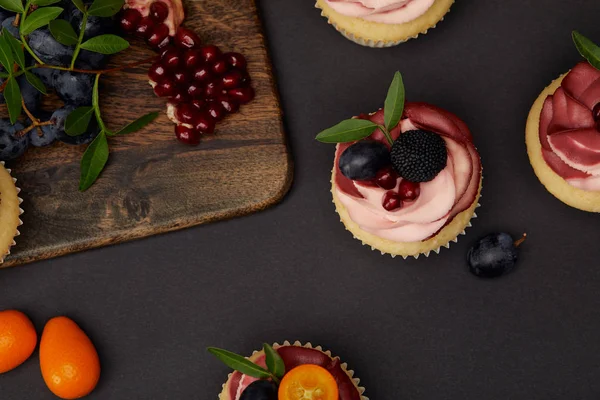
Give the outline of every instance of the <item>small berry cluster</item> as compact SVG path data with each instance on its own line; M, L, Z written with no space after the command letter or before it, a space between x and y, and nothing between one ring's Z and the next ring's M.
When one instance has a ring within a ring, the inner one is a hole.
M382 199L382 207L388 211L394 211L399 209L402 207L404 202L411 202L416 200L420 194L420 184L409 181L403 178L398 185L398 181L399 177L395 170L391 166L382 169L378 172L373 182L376 185L383 189L388 190L384 195ZM397 186L398 190L394 190Z
M168 8L163 2L157 1L151 5L148 17L144 17L135 9L124 10L120 20L121 28L127 32L131 32L146 39L149 44L160 51L159 59L150 67L148 74L156 96L168 98L168 116L176 124L175 133L178 139L186 144L197 145L203 134L212 134L216 126L226 115L236 113L241 105L250 102L255 95L247 69L247 61L242 54L232 52L224 53L215 45L200 45L201 40L195 32L183 27L179 27L173 37L169 37L169 30L163 22L168 14Z

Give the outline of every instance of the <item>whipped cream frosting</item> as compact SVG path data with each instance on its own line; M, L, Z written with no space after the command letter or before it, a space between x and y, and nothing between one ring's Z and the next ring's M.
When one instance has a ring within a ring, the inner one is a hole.
M387 191L368 183L350 180L341 174L338 163L340 155L352 144L339 144L336 153L336 169L335 191L340 201L346 208L350 217L360 228L381 238L397 242L418 242L432 237L451 221L457 215L471 206L477 195L481 174L481 166L479 157L472 143L470 132L464 123L450 113L436 107L422 103L406 103L403 121L390 133L394 139L409 130L422 129L440 134L445 141L448 151L448 159L446 167L431 181L420 184L420 195L414 202L406 202L400 210L388 211L382 207L382 198ZM388 144L379 130L366 139ZM383 112L380 111L366 118L383 125Z
M587 62L581 62L569 72L553 95L546 98L541 114L540 121L539 136L544 159L551 169L573 186L586 191L600 191L600 123L594 119L593 111L595 106L600 103L600 71L596 69Z
M360 18L369 21L387 24L403 24L414 20L426 13L429 8L434 4L435 0L326 0L327 4L337 12L343 15Z

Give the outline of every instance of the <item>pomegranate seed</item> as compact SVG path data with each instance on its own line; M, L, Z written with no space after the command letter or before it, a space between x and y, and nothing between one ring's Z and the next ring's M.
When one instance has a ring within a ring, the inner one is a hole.
M157 84L154 88L154 91L157 96L162 97L167 97L174 96L175 94L175 86L170 78L162 78Z
M222 87L220 81L213 80L213 81L208 82L205 88L204 93L207 99L208 98L214 98L222 94Z
M181 48L191 48L198 47L201 41L198 35L189 29L181 27L179 27L176 33L174 40L176 45Z
M224 54L224 58L228 64L228 65L239 70L245 70L247 67L247 62L245 58L242 54L233 52L229 52L229 53Z
M183 61L186 68L195 68L201 64L202 62L202 56L200 51L196 49L189 49L184 52L183 57Z
M195 99L202 98L204 95L204 91L203 87L198 84L193 83L189 85L187 89L187 94L188 92L189 96Z
M216 61L221 55L221 51L220 50L217 46L211 45L206 45L208 46L204 46L199 50L201 51L202 59L205 63L212 63Z
M142 18L141 14L138 10L134 9L125 9L121 15L119 23L122 30L129 33L133 32L137 28L138 24Z
M191 100L190 99L189 95L183 90L178 90L175 95L169 98L171 101L178 104L183 103L187 103Z
M165 46L164 42L169 36L169 28L164 24L162 23L157 25L150 29L150 34L148 37L147 41L150 46L156 47Z
M218 100L225 111L230 114L237 112L239 109L239 105L237 102L233 101L227 96L226 95L222 95L218 97Z
M201 138L201 134L197 131L192 128L187 127L183 125L175 125L175 133L178 140L186 144L191 145L199 145Z
M191 80L190 76L186 74L185 70L180 69L173 74L175 84L181 86L183 86L191 81Z
M392 191L387 191L383 197L382 204L383 208L388 211L393 211L398 209L402 207L402 199L401 199L399 194Z
M242 104L245 104L251 101L255 97L255 93L252 87L245 87L241 88L230 89L228 92L229 96L236 101Z
M189 103L198 110L203 110L204 106L205 108L206 103L204 100L198 99L194 99Z
M598 122L600 122L600 101L599 103L595 105L592 112L594 120Z
M182 123L193 125L196 123L196 118L198 111L190 104L188 103L178 104L176 115L177 119Z
M420 184L416 183L403 179L399 186L398 193L401 199L407 201L412 201L418 198L420 194Z
M210 101L206 109L206 112L216 121L221 121L226 115L226 111L220 103L221 102L215 101Z
M241 84L244 85L248 86L250 84L251 80L251 78L247 71L243 71L245 72L242 72L242 80Z
M214 62L212 66L212 70L216 75L220 76L224 74L228 71L229 67L225 61L221 59Z
M211 134L214 132L216 125L214 120L211 116L206 113L201 113L197 116L195 128L200 132L204 134Z
M181 59L179 51L176 49L171 47L163 51L161 55L161 62L167 69L174 70L178 68L181 64Z
M152 33L152 28L154 27L155 23L148 17L144 17L142 18L141 18L135 31L136 35L142 38L149 38Z
M150 67L148 74L149 77L152 81L157 82L163 78L167 76L167 72L163 65L161 63L157 62Z
M197 69L196 69L194 73L194 80L201 83L206 82L212 79L212 74L207 67L201 67Z
M391 168L384 168L377 173L375 180L376 185L382 188L387 190L391 190L396 187L397 179L397 173Z
M223 76L222 81L224 88L229 89L237 88L237 87L241 86L243 78L242 74L239 71L235 70L229 72Z
M169 12L169 8L168 7L164 2L160 1L156 1L150 5L150 17L155 21L160 23L161 22L165 21L165 20L168 16Z

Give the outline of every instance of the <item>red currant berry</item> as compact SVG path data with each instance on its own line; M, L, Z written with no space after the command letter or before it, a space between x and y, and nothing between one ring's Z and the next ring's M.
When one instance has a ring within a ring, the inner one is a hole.
M225 111L230 114L235 113L239 110L239 105L237 102L233 101L226 95L223 95L219 96L217 100L218 100Z
M222 87L220 81L219 81L214 80L207 83L204 92L205 97L208 98L214 98L222 94Z
M173 82L169 77L161 79L154 88L154 91L157 96L162 97L167 97L174 96L175 94L175 86Z
M399 194L392 191L387 191L383 197L382 204L383 208L388 211L394 211L402 207L402 200L399 195Z
M154 65L153 63L148 72L148 76L152 81L157 82L168 75L166 70L162 64L158 62L154 63Z
M192 125L196 124L196 119L198 112L191 104L187 103L182 103L177 106L176 114L177 120L181 123Z
M142 38L149 38L152 33L152 28L154 27L155 23L153 20L148 17L144 17L140 19L140 20L135 31L136 35Z
M225 74L222 79L222 82L225 89L231 89L236 88L241 86L243 78L242 73L236 70L234 70Z
M208 46L204 46L199 50L201 51L202 59L205 63L212 63L216 61L221 55L222 54L220 50L217 46L211 45L206 45Z
M398 176L396 172L391 168L384 168L377 173L375 180L376 185L382 188L388 190L393 190L396 186Z
M224 74L228 71L229 67L226 62L222 59L215 61L212 65L212 72L217 75L220 76Z
M399 186L398 193L402 200L409 201L414 201L419 197L420 193L420 184L416 183L403 179Z
M199 50L195 49L187 49L183 54L183 62L186 68L194 69L202 63L202 56Z
M206 113L200 113L197 117L195 126L196 130L204 134L213 134L216 126L215 120L211 116Z
M227 94L233 99L241 104L245 104L251 101L255 97L255 93L252 87L244 87L240 88L230 89Z
M204 88L200 85L196 83L192 83L191 85L190 83L187 89L187 94L188 92L189 96L195 99L202 98L204 95Z
M191 48L198 47L201 41L198 35L189 29L181 27L179 27L176 33L174 40L176 45L181 48L186 48L190 49Z
M216 122L221 121L226 115L226 111L218 101L212 101L208 103L208 104L206 111Z
M208 81L212 79L213 76L208 67L204 66L203 67L197 68L194 73L194 80L197 82L203 83Z
M207 103L203 100L199 99L194 99L189 103L198 110L203 110L206 104Z
M171 101L178 104L183 103L187 103L191 100L190 99L189 95L183 90L177 90L175 95L171 97L169 97L170 101Z
M138 10L129 8L123 11L121 15L119 23L122 30L128 33L133 32L137 28L138 24L142 18L141 14Z
M224 54L224 58L226 61L230 66L239 70L245 70L247 66L247 63L245 58L242 54L233 52L229 52L229 53Z
M150 17L155 21L160 23L161 22L165 21L165 20L168 16L169 12L169 8L168 7L164 2L160 1L156 1L150 5Z
M192 128L187 127L183 125L175 125L175 134L178 140L186 144L191 145L197 145L200 143L201 135L200 133Z
M150 29L151 34L148 37L147 41L150 46L155 47L163 47L166 45L165 41L169 36L169 28L165 24L161 23L156 25Z
M178 68L181 64L181 59L179 51L176 49L171 47L163 51L161 55L161 62L166 68L170 70L174 70Z
M181 86L188 84L191 80L190 76L186 74L185 70L181 69L180 69L173 74L175 84Z

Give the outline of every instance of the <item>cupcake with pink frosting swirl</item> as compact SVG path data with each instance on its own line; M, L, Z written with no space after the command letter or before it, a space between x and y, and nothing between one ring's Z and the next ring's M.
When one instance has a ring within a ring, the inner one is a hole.
M320 133L316 139L326 143L337 143L332 178L332 192L336 210L345 226L355 238L383 253L403 257L426 255L450 244L468 227L477 207L481 188L482 170L480 157L473 143L473 138L466 124L452 113L432 105L424 103L404 102L404 88L400 73L396 73L386 99L384 109L368 115L364 114L341 123Z
M584 211L600 212L600 55L600 48L575 31L573 35L576 46L587 60L578 64L570 71L557 79L541 93L530 111L526 131L526 142L530 160L536 174L548 191L566 204Z
M371 47L389 47L394 46L425 33L439 22L449 10L455 0L317 0L316 7L322 10L322 14L332 26L347 38L361 45Z

